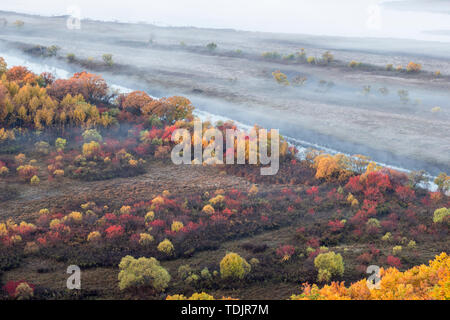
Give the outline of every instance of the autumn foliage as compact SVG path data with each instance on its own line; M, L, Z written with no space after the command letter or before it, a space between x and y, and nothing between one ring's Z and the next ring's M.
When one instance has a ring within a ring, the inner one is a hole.
M369 288L367 284L367 280L362 280L345 287L344 283L334 282L321 288L316 285L305 284L301 295L293 295L291 299L310 300L446 300L450 299L450 259L446 253L442 253L433 260L427 265L421 265L402 272L395 268L381 269L379 288Z
M248 164L253 142L261 138L239 130L234 122L203 123L201 134L214 127L224 134L229 129L236 129L246 139L233 141L235 149L227 148L222 156L237 159L239 146L244 150L245 165L217 165L193 186L172 185L164 176L174 168L167 161L177 141L170 140L175 129L187 129L194 143L198 137L203 149L210 142L193 134L193 106L189 100L179 96L157 99L140 90L116 96L100 76L81 71L68 79L56 79L50 74L35 75L24 67L5 68L0 79L0 195L7 211L13 206L3 196L32 195L35 208L24 206L23 215L9 219L9 212L0 222L0 273L20 266L29 257L92 268L102 267L117 271L120 295L160 295L169 286L181 295L169 295L167 299L213 299L204 290L223 288L243 288L263 279L269 288L281 281L287 285L308 282L329 283L323 287L305 285L303 293L294 298L321 299L384 299L389 297L431 299L448 298L448 259L445 252L428 266L413 266L428 259L429 249L434 253L447 250L449 219L449 177L443 172L435 180L439 190L433 192L423 189L406 174L382 167L363 155L328 154L312 150L305 154L305 159L298 157L297 150L280 138L280 167L277 175L261 176L260 167ZM9 282L0 294L11 299L67 294L22 282ZM367 266L373 264L383 266L382 290L372 291L362 280L346 287L336 280L356 281L363 277ZM205 264L196 266L184 276L171 275L162 265L176 265L178 259L186 260L201 251L207 251ZM102 180L143 175L136 178L94 183L73 180ZM69 188L83 192L65 195L61 203L57 194ZM232 251L225 254L222 248L233 242ZM41 191L51 196L50 200L39 199ZM270 233L270 241L259 241ZM273 142L269 134L267 146Z

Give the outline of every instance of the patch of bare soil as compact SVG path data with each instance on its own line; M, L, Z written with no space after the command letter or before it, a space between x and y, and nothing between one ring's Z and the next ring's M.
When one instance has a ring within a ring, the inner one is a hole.
M110 180L86 182L67 178L60 182L42 181L39 186L33 186L26 184L17 185L20 195L16 198L8 201L4 201L0 207L0 216L2 220L12 217L16 219L28 219L34 217L33 213L43 208L54 209L74 209L84 202L93 201L100 205L107 205L111 207L120 207L126 200L131 199L136 202L143 200L149 200L166 190L175 193L188 194L201 191L221 188L225 189L232 188L249 188L249 182L241 178L224 174L219 168L189 165L175 165L168 163L153 162L148 165L146 173L135 177L123 178L118 178Z

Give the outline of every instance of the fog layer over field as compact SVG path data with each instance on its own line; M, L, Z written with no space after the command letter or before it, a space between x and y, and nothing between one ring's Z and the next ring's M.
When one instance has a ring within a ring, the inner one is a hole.
M442 0L411 0L407 1L365 0L348 0L344 1L326 0L248 0L244 2L237 0L194 0L187 2L183 0L150 1L130 0L125 3L119 0L103 1L79 0L42 0L38 2L27 0L16 0L2 4L0 9L48 16L69 14L77 11L81 17L107 21L144 22L168 26L191 26L213 28L230 28L242 30L340 36L351 37L368 37L401 38L421 40L433 40L450 42L448 35L423 33L427 31L440 30L450 30L450 19L446 16L450 11L450 3Z
M67 30L65 17L45 18L1 13L7 21L23 20L26 24L20 28L9 25L0 29L2 51L11 50L10 55L19 56L18 48L29 48L35 45L59 45L59 58L34 58L36 63L58 67L73 73L87 68L79 63L68 64L64 57L69 53L74 53L78 61L86 61L90 56L94 61L92 72L100 73L111 83L147 92L155 97L183 95L189 98L198 109L219 116L236 120L248 125L258 124L268 128L278 128L282 134L303 142L304 146L317 145L350 154L366 154L380 162L413 170L424 169L435 175L442 171L449 172L450 146L448 130L450 117L449 106L450 45L446 43L405 40L338 38L191 28L171 28L142 24L107 23L83 20L81 30ZM304 47L308 55L319 59L325 50L331 50L337 62L331 66L320 66L262 59L261 54L266 51L276 51L284 55L297 52ZM422 64L424 72L419 75L407 75L380 71L389 63L405 66L410 60ZM283 86L276 83L271 74L278 69L291 80L298 76L308 78L302 86ZM374 67L366 71L354 70L346 66L350 60L361 61ZM113 54L114 66L108 69L100 59L104 53ZM219 46L213 51L207 50L205 46L213 40ZM437 78L430 75L438 69L443 77ZM407 92L407 98L403 100L398 91ZM440 107L440 113L430 112L433 107Z

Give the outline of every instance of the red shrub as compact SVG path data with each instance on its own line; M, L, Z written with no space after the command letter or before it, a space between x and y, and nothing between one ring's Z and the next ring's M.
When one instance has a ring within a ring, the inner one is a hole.
M398 186L395 190L396 193L400 200L401 199L403 201L411 201L415 199L415 194L414 190L406 186Z
M372 254L368 253L370 252L366 252L357 257L357 260L361 263L369 264L373 258Z
M354 193L362 192L363 190L363 185L362 185L360 180L360 176L354 176L352 177L351 177L345 187L349 192Z
M400 259L394 256L390 255L389 255L386 260L387 264L390 266L397 268L401 268L402 265Z
M35 285L29 283L23 280L19 281L11 281L13 280L9 281L3 286L3 289L7 292L10 297L15 297L16 290L19 285L23 283L24 283L28 284L33 290L35 287Z
M333 232L341 230L344 226L344 225L341 221L337 220L333 221L329 221L328 224L328 225Z
M114 239L123 236L124 232L124 230L122 226L114 225L112 226L111 226L105 230L107 240L108 239Z
M182 232L189 233L194 231L198 229L201 225L201 223L199 224L197 224L193 222L189 222L188 224L184 226L181 230Z
M369 187L364 190L364 195L367 200L379 202L381 203L384 202L384 198L383 195L379 189L375 187Z
M374 187L378 189L382 192L383 192L389 189L392 189L392 187L389 176L379 171L375 171L368 174L367 174L365 182L366 187Z
M281 258L290 257L295 254L295 247L294 247L291 245L283 245L276 250L276 254Z
M317 248L320 246L319 239L317 238L312 238L308 240L306 244L308 247Z
M314 196L314 197L318 195L318 187L316 186L314 186L312 187L305 192L310 196Z
M29 78L31 77L35 77L33 73L23 66L12 66L6 73L7 80L12 81L24 81Z

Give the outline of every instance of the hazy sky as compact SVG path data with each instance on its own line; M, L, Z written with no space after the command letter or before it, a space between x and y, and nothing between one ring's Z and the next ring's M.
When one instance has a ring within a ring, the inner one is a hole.
M125 0L96 1L92 0L0 0L0 9L47 15L58 15L65 14L74 7L81 12L81 17L105 20L116 20L135 22L144 21L161 25L210 27L219 28L230 28L257 31L336 35L343 36L375 36L413 38L427 40L450 41L450 37L434 36L421 32L427 30L450 30L450 19L448 15L434 13L413 11L409 12L390 10L379 5L383 0L157 0Z

